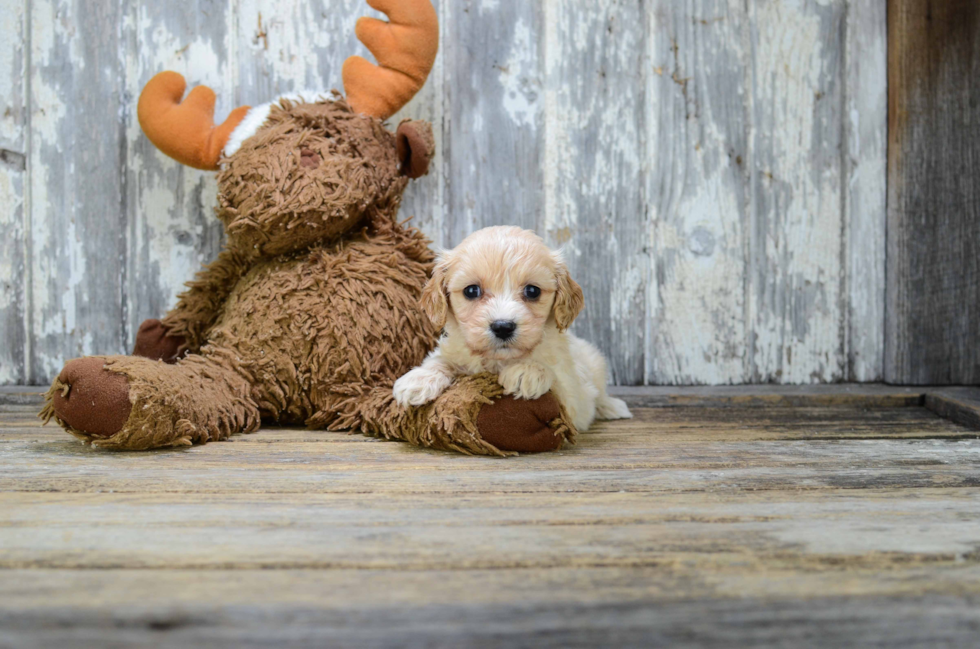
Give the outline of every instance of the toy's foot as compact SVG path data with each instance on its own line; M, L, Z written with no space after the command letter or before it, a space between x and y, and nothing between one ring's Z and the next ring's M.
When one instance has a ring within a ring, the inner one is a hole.
M121 430L130 416L132 405L129 400L129 382L126 376L105 369L105 357L87 357L68 361L55 382L50 404L54 414L59 420L72 429L96 438L110 438Z
M40 415L45 421L54 418L72 435L100 447L124 450L144 450L163 447L182 446L224 439L235 433L255 431L259 424L259 410L252 399L247 381L233 370L210 358L195 355L171 365L136 356L92 357L69 361L46 395L47 402Z
M175 363L185 354L185 339L180 336L169 336L167 328L157 319L148 319L143 322L138 330L134 347L133 355L156 360L161 360L167 363Z
M506 395L495 401L482 407L477 418L477 427L483 439L501 450L528 453L554 451L561 447L565 437L560 428L553 425L561 417L561 411L558 401L550 392L535 400L516 399L512 396Z

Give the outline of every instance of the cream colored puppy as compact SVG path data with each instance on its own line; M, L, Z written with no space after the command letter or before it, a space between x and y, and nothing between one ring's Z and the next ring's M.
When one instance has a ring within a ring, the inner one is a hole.
M550 390L563 405L576 429L587 430L595 419L631 418L625 402L608 396L606 389L606 363L597 348L566 331L585 304L581 288L571 277L560 253L550 251L535 233L515 227L490 227L471 234L458 247L441 255L422 294L422 307L437 327L445 328L437 348L417 367L397 380L392 391L397 402L405 406L426 404L440 395L457 376L494 371L505 393L524 399L538 399Z

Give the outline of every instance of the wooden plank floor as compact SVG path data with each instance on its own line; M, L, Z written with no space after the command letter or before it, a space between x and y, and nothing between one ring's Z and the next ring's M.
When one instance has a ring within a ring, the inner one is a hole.
M54 427L39 428L35 395L0 391L0 647L229 646L649 646L660 643L695 646L975 646L980 628L980 432L934 414L974 408L976 391L924 394L901 388L843 388L835 390L622 390L637 407L633 421L600 424L565 452L500 460L444 454L356 436L277 428L191 449L123 454L87 448Z

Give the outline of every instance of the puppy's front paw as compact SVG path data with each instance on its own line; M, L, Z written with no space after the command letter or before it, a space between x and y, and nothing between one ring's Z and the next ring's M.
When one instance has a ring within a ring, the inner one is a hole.
M538 399L549 391L554 383L555 375L551 369L537 363L517 363L506 368L499 374L498 380L504 389L504 393L518 398L530 400Z
M398 379L393 386L393 395L397 403L402 406L419 406L432 401L445 391L452 381L445 373L419 368L415 368Z

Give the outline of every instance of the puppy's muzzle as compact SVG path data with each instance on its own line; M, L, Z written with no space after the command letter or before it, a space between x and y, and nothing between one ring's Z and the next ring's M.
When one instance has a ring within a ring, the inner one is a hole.
M502 341L506 341L512 338L517 328L517 324L513 321L497 320L490 324L490 329L496 338Z

